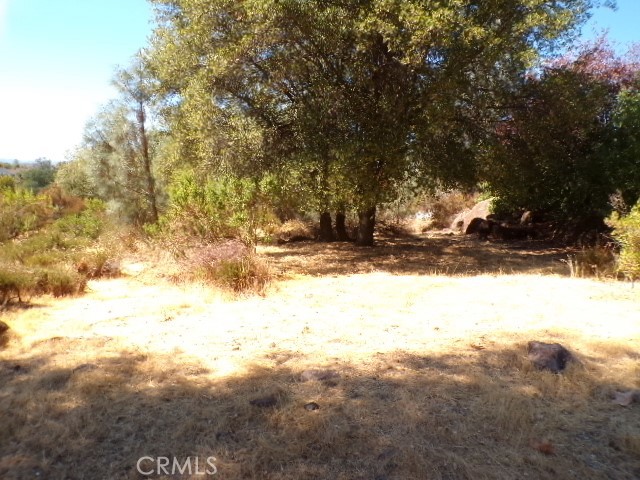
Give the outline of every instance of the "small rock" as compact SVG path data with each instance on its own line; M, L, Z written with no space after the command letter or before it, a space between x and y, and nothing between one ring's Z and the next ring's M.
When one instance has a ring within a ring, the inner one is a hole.
M315 402L310 402L306 404L305 403L304 407L306 410L311 411L317 410L321 407Z
M621 406L628 406L635 402L640 402L640 391L628 391L626 392L615 392L613 402L614 403Z
M300 377L301 381L305 382L310 381L323 381L332 380L340 378L340 375L337 371L329 369L310 369L303 371Z
M573 358L570 352L564 347L558 343L550 344L534 341L528 342L528 358L539 370L549 370L554 373L558 373L565 369L567 362Z
M0 321L0 335L1 335L8 331L10 327L4 322L2 321Z
M249 403L254 406L261 408L266 408L273 407L279 402L275 395L268 395L270 396L261 397L251 400Z

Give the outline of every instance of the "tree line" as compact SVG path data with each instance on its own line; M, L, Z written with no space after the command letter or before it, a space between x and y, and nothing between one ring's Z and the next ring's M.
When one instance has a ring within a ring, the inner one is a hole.
M575 44L576 32L599 2L595 0L322 0L152 0L155 10L154 34L129 67L117 71L114 81L120 94L94 118L71 162L60 167L57 181L74 194L100 197L112 203L127 221L156 224L168 215L186 222L213 214L255 223L258 206L283 219L304 211L318 214L322 240L346 239L345 214L356 213L358 245L372 245L377 211L406 192L443 188L481 189L497 198L496 209L540 211L557 220L579 222L609 215L612 194L633 206L640 194L640 86L638 49L620 57L603 38L589 44ZM227 211L235 204L240 214Z

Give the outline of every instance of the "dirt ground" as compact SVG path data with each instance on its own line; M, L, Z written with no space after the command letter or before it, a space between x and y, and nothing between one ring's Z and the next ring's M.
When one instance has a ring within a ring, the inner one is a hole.
M572 252L536 242L504 243L433 234L411 239L382 239L376 247L359 249L349 244L302 243L259 248L259 253L270 263L278 278L264 296L233 297L202 285L177 285L162 278L157 264L143 257L129 259L122 278L90 282L85 296L64 299L38 298L28 309L10 311L1 317L12 329L0 353L0 479L254 478L259 479L629 479L640 478L640 402L623 407L611 401L616 393L640 389L640 291L626 282L571 278L565 261ZM526 357L526 343L531 340L563 343L577 358L562 375L535 370ZM165 471L157 466L163 457L200 462L200 472ZM207 459L216 467L204 472Z

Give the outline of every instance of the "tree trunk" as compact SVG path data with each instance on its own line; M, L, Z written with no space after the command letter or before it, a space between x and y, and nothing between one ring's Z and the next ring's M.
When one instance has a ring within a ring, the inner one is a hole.
M137 118L142 149L142 153L146 182L146 195L150 210L150 219L152 223L157 223L159 218L155 186L155 181L152 170L152 160L150 155L148 138L145 125L146 121L146 116L144 106L141 101L138 106Z
M346 216L344 211L337 211L336 214L336 236L338 241L350 241L350 239L346 229Z
M375 222L376 206L369 208L358 212L359 222L356 241L356 245L361 246L373 246L374 242L374 234Z
M330 212L326 211L321 213L320 218L320 241L325 242L331 242L335 240L335 239L332 227L332 221Z

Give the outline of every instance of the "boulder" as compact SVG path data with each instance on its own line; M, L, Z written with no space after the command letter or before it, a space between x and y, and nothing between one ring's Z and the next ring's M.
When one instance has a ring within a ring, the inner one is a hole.
M474 233L478 235L479 239L486 240L489 234L492 232L493 222L489 220L487 220L477 217L472 220L465 231L465 235L474 234Z
M450 226L450 230L454 232L460 233L464 232L464 219L466 215L470 212L470 209L466 209L459 213L458 213L452 222Z
M478 218L486 220L488 215L490 215L491 204L493 200L492 198L479 202L470 209L464 211L457 215L451 225L452 230L461 232L465 232L473 219Z
M535 341L528 342L528 358L539 370L549 370L554 373L558 373L565 369L567 362L571 361L573 357L567 349L559 343L551 344Z
M529 225L534 222L533 221L533 213L530 211L525 211L522 215L520 219L520 224L523 225Z

